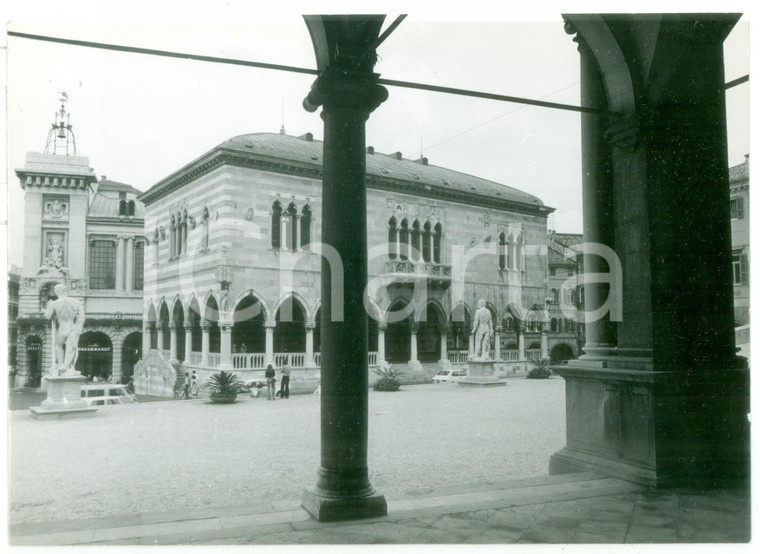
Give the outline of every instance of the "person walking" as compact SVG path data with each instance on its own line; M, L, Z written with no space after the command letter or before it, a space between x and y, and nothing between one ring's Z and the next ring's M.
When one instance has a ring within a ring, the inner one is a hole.
M197 377L195 372L194 370L191 378L190 391L189 389L190 395L194 398L198 399L199 389L199 385L197 381Z
M282 374L281 377L280 395L281 399L285 399L289 398L289 385L290 375L291 369L287 362L286 362L281 369Z
M275 375L275 371L272 364L268 364L265 372L265 376L267 384L267 390L268 400L275 400L275 381L276 383Z
M189 399L190 397L190 376L189 372L185 372L185 380L183 386L183 399Z

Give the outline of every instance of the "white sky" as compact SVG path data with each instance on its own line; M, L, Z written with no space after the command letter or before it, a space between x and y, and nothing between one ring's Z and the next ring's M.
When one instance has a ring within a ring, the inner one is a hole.
M144 189L233 135L255 132L278 132L283 121L288 135L310 132L322 139L322 120L300 107L314 76L58 45L10 37L8 41L8 150L9 264L22 265L23 231L23 192L12 169L23 166L26 151L42 151L58 104L58 93L65 90L80 155L87 156L97 174ZM401 151L407 158L417 158L421 151L434 164L483 177L530 192L557 209L552 220L557 231L581 232L580 117L577 113L390 87L390 98L370 117L366 141L380 152ZM579 101L579 57L571 37L564 33L560 12L573 11L564 7L512 11L410 10L410 15L379 49L381 59L375 68L383 77L541 99L577 105ZM160 2L161 9L136 1L137 9L119 9L120 3L38 1L13 7L8 28L15 31L313 68L315 63L309 36L299 11L261 12L238 2L205 2L216 9L200 8L200 2ZM743 85L728 91L730 164L740 163L749 151L749 86ZM746 16L726 41L726 80L749 73ZM390 9L386 25L396 16Z

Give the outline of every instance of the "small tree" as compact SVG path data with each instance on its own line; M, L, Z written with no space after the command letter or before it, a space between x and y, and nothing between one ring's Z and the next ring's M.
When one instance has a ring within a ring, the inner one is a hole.
M400 378L403 374L403 372L392 368L392 366L384 367L373 368L373 371L380 377L373 386L374 390L381 391L395 391L399 390L401 383Z
M233 372L221 371L211 375L203 384L202 388L208 392L212 402L216 402L225 403L234 402L238 393L244 390L244 384Z
M550 366L551 362L550 358L542 358L538 360L531 360L533 367L527 374L526 378L533 379L545 379L550 377L552 373L551 367Z

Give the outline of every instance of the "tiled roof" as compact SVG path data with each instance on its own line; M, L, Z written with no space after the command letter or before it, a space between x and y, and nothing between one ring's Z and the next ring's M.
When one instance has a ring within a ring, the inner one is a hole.
M729 168L729 181L732 182L744 180L749 180L749 162L745 161L744 163Z
M100 179L98 186L99 190L112 190L122 192L130 192L136 195L138 195L142 192L131 185L110 180L106 179Z
M119 218L119 207L120 199L106 196L100 194L96 194L93 200L88 213L88 217L98 217ZM135 210L134 219L144 219L145 213L144 205L140 201L135 201Z
M553 212L554 208L546 207L540 199L523 191L491 181L442 167L427 164L427 159L414 160L402 159L400 154L384 154L371 152L366 153L366 167L369 187L396 189L406 193L430 197L451 198L461 202L471 202L477 205L490 205L502 209L506 207L544 215ZM195 178L199 172L215 167L220 158L228 156L268 167L282 166L285 171L294 170L299 174L316 176L321 174L323 143L312 139L310 134L299 137L270 133L255 133L237 136L229 139L159 182L141 195L140 199L149 204Z
M564 254L550 247L548 250L548 263L551 265L576 265L577 261L566 257Z
M561 233L553 233L552 236L557 242L563 245L571 248L576 245L583 242L583 234Z
M421 189L427 185L473 194L495 197L543 207L543 202L534 196L514 188L484 179L441 167L405 159L398 159L393 155L376 153L366 155L368 176L391 178L418 183ZM290 160L301 163L321 165L323 143L283 134L257 133L237 136L222 143L220 147L255 153L269 157Z

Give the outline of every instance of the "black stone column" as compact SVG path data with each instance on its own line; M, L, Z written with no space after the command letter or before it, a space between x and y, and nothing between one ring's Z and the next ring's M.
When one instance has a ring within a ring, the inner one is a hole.
M613 179L611 147L604 137L604 129L607 118L601 115L584 113L581 118L584 242L615 248L614 229ZM574 39L578 44L581 64L581 103L584 107L607 109L607 98L601 73L597 62L582 37L578 36ZM616 329L608 311L602 318L586 321L586 340L583 359L590 360L610 354L616 345ZM608 283L584 282L585 298L585 312L591 312L605 304L611 291ZM605 259L586 250L583 255L583 274L597 274L608 273L611 269ZM575 27L566 22L566 33L576 33Z
M322 16L322 24L308 21L319 60L320 48L315 36L320 37L324 27L327 44L343 44L331 51L331 64L323 69L304 105L309 110L323 104L324 136L322 202L321 344L321 461L316 489L303 492L303 507L321 522L382 516L388 512L384 496L377 494L369 482L367 461L368 441L368 318L363 299L367 282L367 225L365 124L369 116L388 96L387 90L376 83L377 78L363 57L355 55L367 48L361 44L373 35L361 20L354 18L334 27L335 17Z

